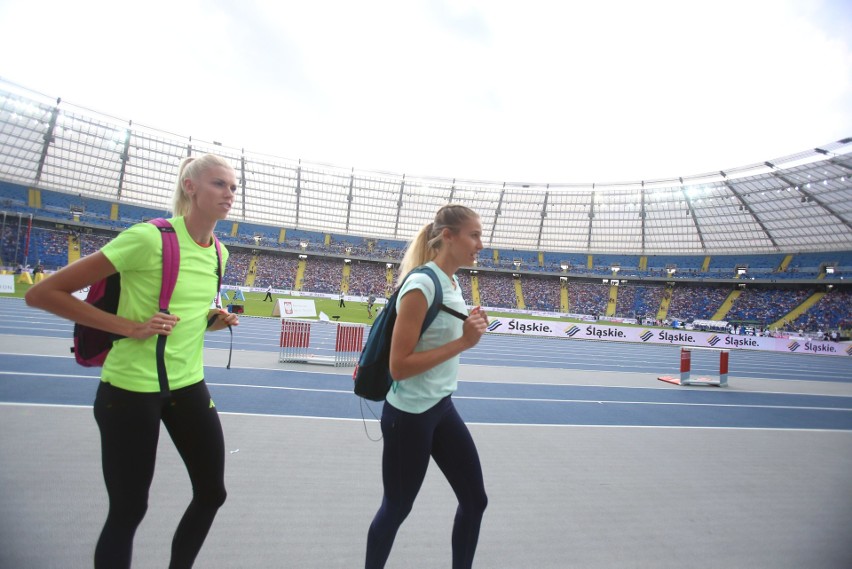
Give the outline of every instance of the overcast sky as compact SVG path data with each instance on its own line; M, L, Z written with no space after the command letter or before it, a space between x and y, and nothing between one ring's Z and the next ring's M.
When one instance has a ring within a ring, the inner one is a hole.
M684 176L760 162L852 136L852 3L847 0L582 1L424 0L407 1L147 0L143 2L0 0L0 78L68 102L177 134L280 157L419 176L500 181L559 182L611 182Z

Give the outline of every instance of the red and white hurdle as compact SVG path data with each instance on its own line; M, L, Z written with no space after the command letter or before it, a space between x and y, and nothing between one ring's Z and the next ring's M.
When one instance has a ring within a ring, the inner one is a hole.
M325 321L319 321L284 318L281 323L279 363L305 363L331 365L336 367L356 366L365 338L363 325Z
M680 353L680 377L668 376L659 376L658 380L682 386L696 385L726 387L728 386L729 349L696 347L692 346L682 346ZM692 378L691 373L692 351L701 350L715 352L719 352L719 372L718 379L704 377Z

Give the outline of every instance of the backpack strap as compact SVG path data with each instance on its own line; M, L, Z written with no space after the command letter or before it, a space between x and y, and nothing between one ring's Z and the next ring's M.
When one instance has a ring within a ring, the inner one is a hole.
M217 259L217 291L214 300L215 307L218 309L222 309L221 302L222 270L222 261L221 246L219 241L215 234L213 236ZM230 369L231 365L231 361L233 344L233 330L231 325L227 325L230 334L229 357L226 369ZM215 321L217 317L215 314L208 319L207 328L209 328Z
M222 280L222 263L221 244L214 234L213 238L217 259L217 293L214 300L216 308L221 308L221 297L220 299Z
M462 320L466 320L467 316L443 304L443 292L442 287L437 275L434 270L424 265L415 269L410 273L419 272L429 275L433 282L435 290L435 295L432 303L428 308L421 331L421 336L425 331L434 321L440 311L446 312Z
M430 267L422 266L413 271L420 272L428 275L432 280L434 287L434 295L433 302L429 306L425 316L420 335L422 335L429 326L433 323L437 316L443 303L443 289L436 273Z
M159 229L162 240L162 279L159 300L159 311L169 315L169 306L171 297L174 291L178 275L180 263L180 252L178 240L174 227L166 219L158 218L149 221ZM168 378L165 362L165 348L167 336L163 335L158 335L156 347L156 356L158 380L161 398L167 398L170 394Z
M468 316L453 309L443 304L440 306L440 310L446 312L451 315L461 320L466 320Z
M162 270L162 278L161 289L159 299L159 311L168 314L168 309L171 297L174 291L178 275L180 263L180 249L176 233L174 228L168 220L161 218L157 218L149 221L159 229L162 239L162 253L163 257Z

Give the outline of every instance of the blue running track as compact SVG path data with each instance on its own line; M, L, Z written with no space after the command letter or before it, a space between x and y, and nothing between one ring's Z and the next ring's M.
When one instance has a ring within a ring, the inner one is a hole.
M476 423L550 425L852 430L852 396L772 392L773 383L791 380L852 383L852 358L731 351L731 389L680 388L655 381L657 375L677 373L678 347L586 341L522 338L488 335L473 349L462 355L462 365L515 367L526 382L461 381L454 399L466 421ZM234 334L234 368L206 367L206 377L219 412L352 419L379 413L381 405L369 402L371 409L362 408L360 399L351 393L351 378L337 370L316 366L316 370L298 371L252 367L240 351L278 352L278 319L244 318ZM0 333L32 337L32 353L17 354L0 347L0 403L91 406L98 380L98 370L78 366L71 356L39 355L38 337L70 339L72 324L25 306L23 302L6 299L0 303ZM607 387L594 385L594 373L601 371L648 374L648 387ZM564 385L548 380L548 369L589 371L588 385ZM768 378L766 391L755 392L736 389L736 378ZM228 349L228 333L209 334L207 347ZM716 362L711 358L706 362L694 361L693 373L713 374ZM541 381L529 383L530 374Z

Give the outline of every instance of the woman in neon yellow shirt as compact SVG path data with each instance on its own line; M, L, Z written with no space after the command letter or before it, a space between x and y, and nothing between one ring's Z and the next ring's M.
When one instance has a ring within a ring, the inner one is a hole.
M105 362L93 409L101 436L103 470L109 500L109 512L95 551L95 569L117 569L130 567L134 532L144 517L153 474L161 420L166 427L187 468L194 489L192 499L176 531L172 544L170 569L191 567L204 541L219 507L224 503L224 442L220 420L203 378L203 342L205 330L217 330L238 324L237 316L222 310L210 310L229 253L221 246L221 260L217 257L213 233L216 223L228 217L237 187L234 170L224 159L213 155L183 159L176 182L173 207L175 217L170 219L179 242L180 267L168 314L159 312L158 300L162 278L162 241L157 226L142 222L123 232L99 251L71 264L27 291L27 303L78 323L125 337L115 342ZM117 314L110 314L78 299L71 294L117 272L121 274L121 295ZM170 336L164 352L170 393L167 398L161 397L155 354L157 336Z

